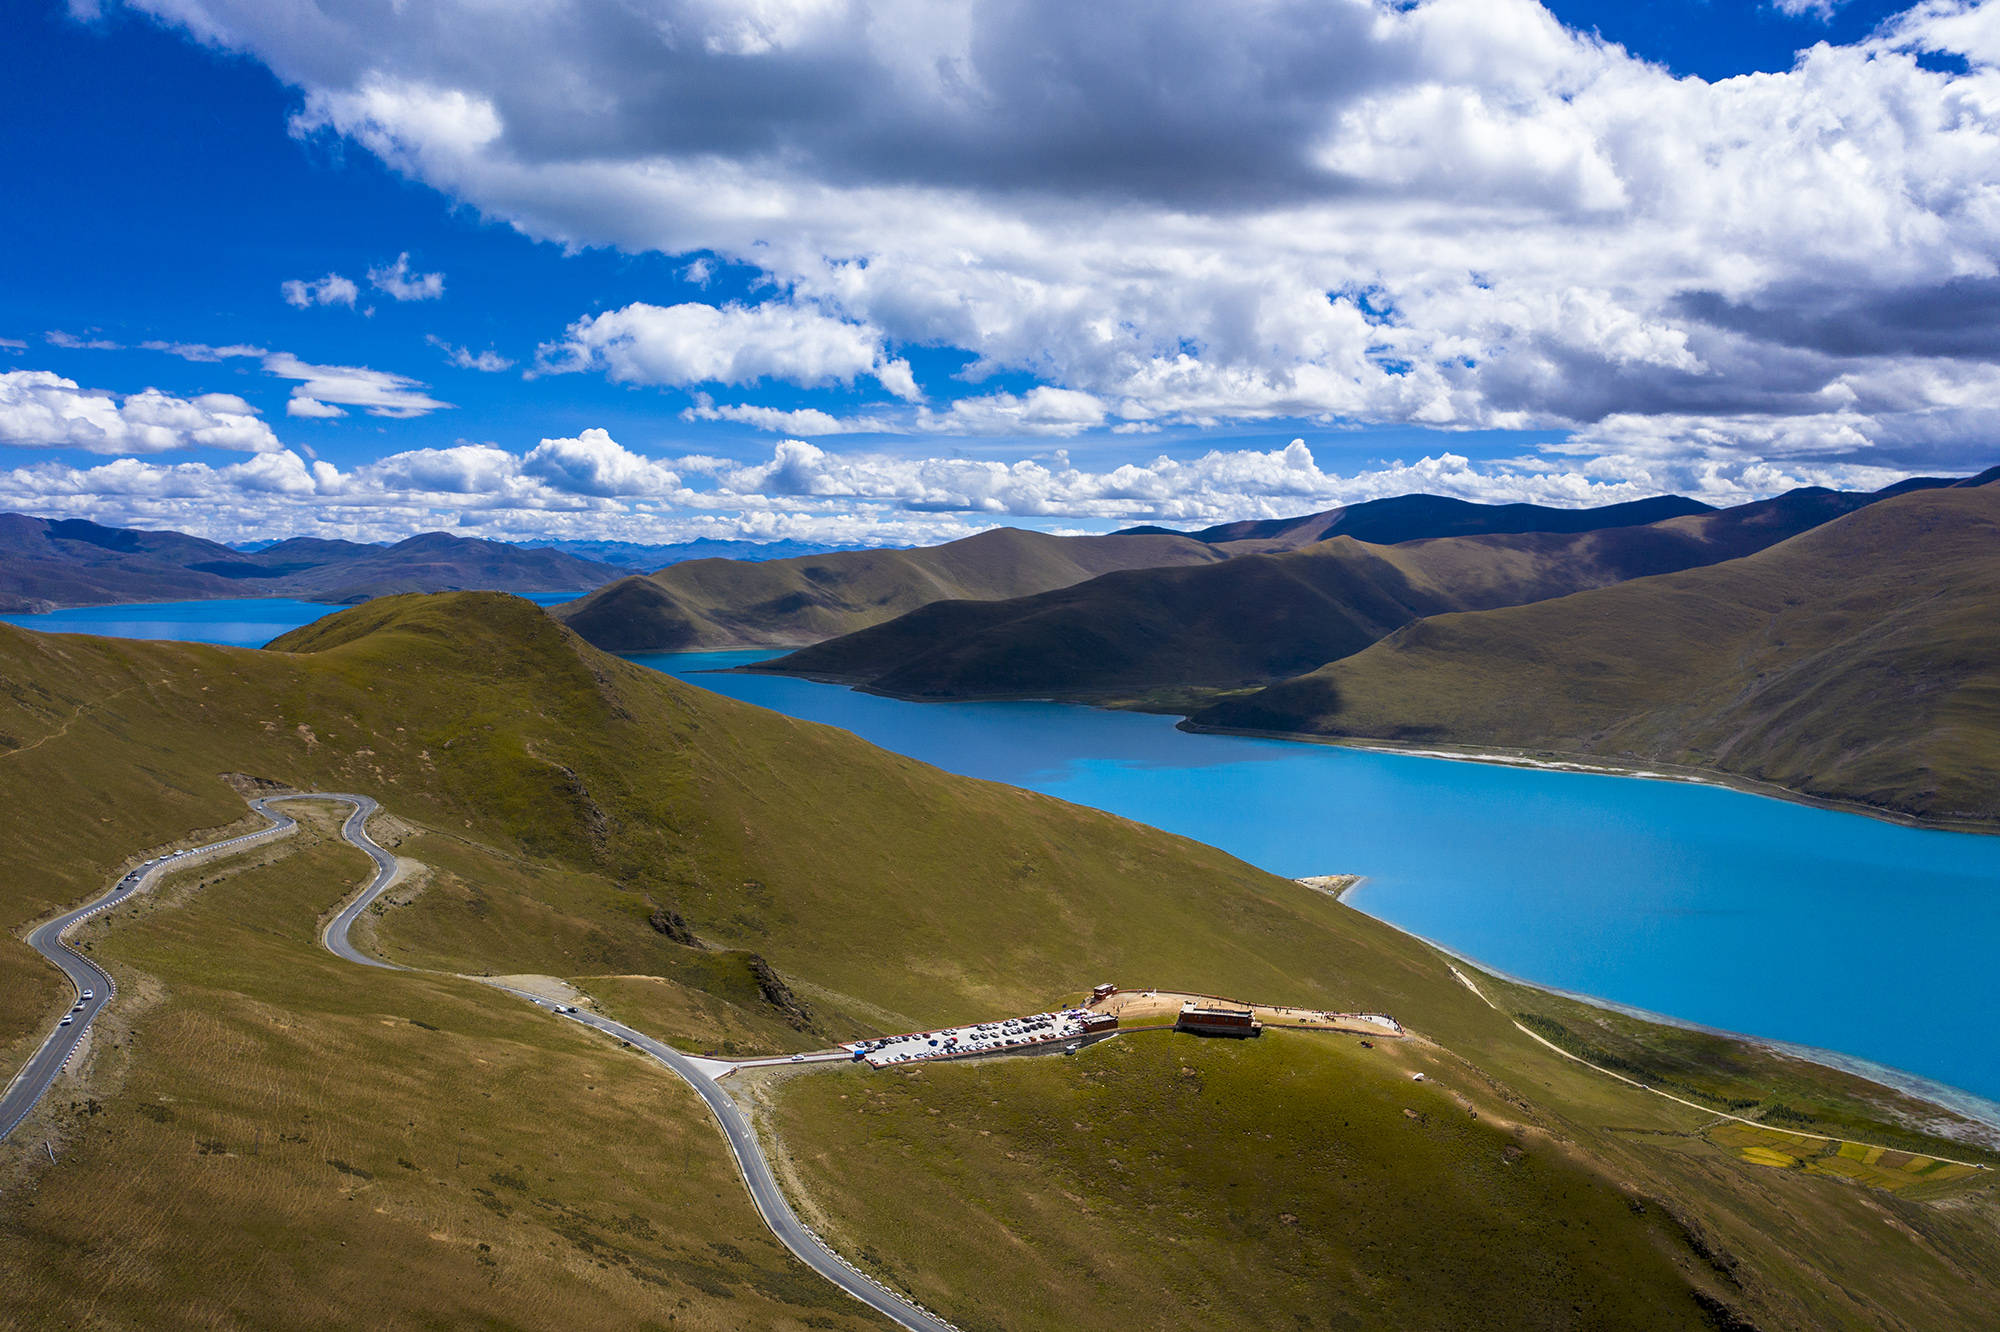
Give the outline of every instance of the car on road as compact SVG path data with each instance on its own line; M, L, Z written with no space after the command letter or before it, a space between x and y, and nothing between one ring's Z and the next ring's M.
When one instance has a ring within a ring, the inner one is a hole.
M93 989L85 989L82 993L81 998L86 1001L92 1000L95 997Z
M792 1063L804 1062L805 1058L804 1054L795 1054L789 1058Z
M73 1020L73 1015L67 1015L59 1021L59 1026L64 1027L72 1024Z

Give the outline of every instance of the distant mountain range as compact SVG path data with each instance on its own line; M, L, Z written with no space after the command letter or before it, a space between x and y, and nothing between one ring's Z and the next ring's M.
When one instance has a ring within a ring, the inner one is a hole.
M1158 527L1136 527L1102 536L1057 537L1019 529L999 529L944 546L895 551L853 550L812 558L769 560L753 571L737 561L695 562L606 587L557 614L595 645L615 651L810 645L878 625L933 603L1006 600L1064 589L1111 572L1212 565L1238 557L1295 550L1337 535L1378 543L1471 533L1578 532L1710 512L1709 505L1671 496L1594 509L1571 510L1529 505L1482 505L1434 496L1415 495L1356 504L1296 518L1228 524L1189 534Z
M756 562L786 559L832 552L865 549L857 545L823 544L786 540L769 541L698 539L686 542L657 545L615 541L569 540L530 541L521 543L525 548L558 550L581 558L643 573L690 560L718 558Z
M1523 505L1481 506L1423 495L1380 501L1298 519L1215 528L1183 538L1222 552L1277 548L1191 568L1160 568L1112 574L1037 595L998 601L942 601L866 630L803 649L757 669L837 680L909 698L1046 697L1097 700L1258 685L1296 675L1361 650L1413 620L1440 613L1505 607L1740 557L1912 487L1908 483L1882 492L1856 495L1812 488L1722 511L1674 497L1588 510L1552 510ZM1393 545L1362 541L1353 532L1394 539ZM1531 521L1555 530L1521 531Z
M1372 544L1395 544L1415 539L1466 535L1585 532L1608 527L1633 526L1712 511L1711 506L1681 496L1663 496L1596 508L1567 509L1529 504L1490 505L1431 495L1417 494L1364 502L1294 518L1231 522L1184 535L1208 544L1270 543L1270 549L1292 549L1341 535ZM1163 527L1139 527L1127 531L1181 535Z
M108 527L81 520L52 520L0 513L0 610L31 611L75 605L239 597L291 597L343 605L390 593L474 589L530 593L584 591L626 575L626 570L554 550L536 549L433 532L385 546L309 538L284 540L254 551L240 550L182 533Z
M1112 570L1217 562L1228 558L1228 550L1180 536L1124 535L1062 537L1014 528L998 528L953 543L910 550L860 550L753 563L736 560L694 560L616 582L554 613L595 646L613 651L680 650L811 643L861 629L937 601L951 599L998 600L1070 585Z
M1513 608L1422 619L1361 652L1253 694L1221 701L1194 715L1195 726L1436 744L1490 746L1691 765L1936 820L2000 820L2000 485L1990 473L1957 486L1899 494L1745 558Z

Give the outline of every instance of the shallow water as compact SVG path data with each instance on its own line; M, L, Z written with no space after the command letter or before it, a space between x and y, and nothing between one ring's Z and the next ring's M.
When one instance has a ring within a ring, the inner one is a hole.
M1512 768L1277 741L1181 733L1168 718L1041 703L912 704L784 677L705 673L771 653L650 654L632 658L718 692L851 731L877 744L957 772L1035 789L1200 839L1282 875L1362 873L1368 882L1347 900L1374 915L1518 977L1715 1027L1841 1052L2000 1099L2000 995L1990 965L2000 943L2000 838L1919 830L1713 787ZM280 599L101 607L0 619L50 631L257 645L336 608Z

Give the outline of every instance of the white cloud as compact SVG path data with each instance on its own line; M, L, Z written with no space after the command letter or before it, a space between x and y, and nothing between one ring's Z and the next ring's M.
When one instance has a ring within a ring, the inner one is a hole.
M914 400L885 347L963 348L976 376L1006 370L1103 403L1107 428L1306 417L1470 427L1586 428L1617 415L1721 423L1819 414L1826 398L1852 395L1848 423L1876 454L1961 447L1925 404L1875 390L1919 381L1933 363L2000 361L2000 315L1980 285L2000 281L2000 35L1993 6L1930 0L1854 47L1812 46L1789 71L1714 82L1676 78L1519 0L1276 0L1248 7L1177 0L1105 5L824 0L792 6L655 0L637 22L627 8L549 0L491 24L479 0L402 7L301 0L131 0L210 43L253 53L304 94L298 131L344 135L395 168L538 238L748 265L816 323L804 346L762 355L769 329L718 313L585 319L553 353L635 381L692 385L879 380ZM1845 433L1822 451L1829 465L1862 457ZM1962 56L1971 68L1951 73L1917 52Z
M305 419L331 419L344 417L348 414L343 408L306 396L295 390L294 395L287 400L286 411L288 416Z
M445 274L438 272L416 274L409 270L409 253L403 252L392 264L371 268L367 274L372 287L399 302L428 300L441 298L444 291Z
M369 415L406 420L453 406L428 396L424 383L405 376L361 367L310 364L289 353L277 352L264 358L263 370L274 377L301 381L293 391L287 414L304 417L324 417L344 414L331 404L362 407Z
M894 433L900 429L899 423L873 416L840 418L817 408L779 409L751 404L717 405L707 394L698 394L694 404L682 412L682 419L692 421L726 421L749 425L769 433L805 436L822 436L852 433Z
M709 383L744 385L768 378L803 386L853 383L858 377L871 376L894 395L910 401L922 397L906 361L888 356L880 330L801 305L776 302L755 306L685 303L667 307L640 303L581 319L570 325L563 340L541 348L541 366L552 373L600 368L617 382L685 386Z
M1071 436L1104 424L1107 412L1103 402L1089 393L1040 385L1023 395L1004 393L958 399L943 413L920 411L916 428L929 432L970 435L1039 436Z
M46 342L57 347L70 350L122 350L122 344L104 338L79 336L60 330L51 330L44 334Z
M261 358L269 354L264 348L243 344L216 346L199 343L178 343L155 340L141 342L142 349L171 354L192 362L203 363L216 363L227 359L246 358Z
M76 382L48 371L0 371L0 443L29 447L70 447L96 453L153 453L198 446L257 452L280 450L283 445L247 402L229 394L207 394L186 400L151 388L119 398L110 392L82 389Z
M27 351L28 344L22 340L0 337L0 347L12 351L23 352Z
M1267 449L1216 450L1189 460L1165 457L1093 470L1061 451L1010 460L829 451L800 440L779 441L765 461L745 463L712 457L648 458L625 447L600 428L542 441L522 455L486 442L406 451L346 470L281 449L230 467L124 458L88 469L49 462L0 472L0 508L178 528L221 539L308 533L381 541L440 526L500 537L574 536L662 542L708 537L926 543L948 540L1009 519L1060 531L1148 521L1190 527L1239 518L1290 516L1361 500L1417 492L1452 495L1476 501L1590 505L1640 498L1667 487L1723 504L1800 485L1877 486L1901 478L1900 470L1816 463L1796 456L1746 462L1722 455L1682 458L1661 449L1644 420L1615 423L1598 444L1623 460L1530 458L1478 465L1451 453L1341 472L1322 468L1303 439Z
M1790 17L1810 17L1822 22L1830 22L1836 10L1846 0L1768 0L1772 8Z
M468 348L457 346L435 335L426 335L426 342L444 352L448 362L457 368L497 374L514 366L514 361L491 349L475 353Z
M317 305L344 305L353 309L358 298L359 288L354 281L339 274L330 272L323 278L313 281L294 279L284 281L281 285L282 296L287 303L301 309Z
M681 484L677 473L620 446L602 428L592 428L573 438L545 438L523 457L521 472L570 493L605 497L672 494Z

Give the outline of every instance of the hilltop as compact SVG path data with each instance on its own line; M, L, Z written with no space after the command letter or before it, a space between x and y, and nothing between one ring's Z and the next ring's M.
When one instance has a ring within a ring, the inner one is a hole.
M1377 543L1467 533L1583 532L1710 512L1708 505L1672 496L1592 509L1562 510L1530 505L1486 505L1419 495L1367 502L1302 517L1228 524L1186 535L1158 527L1137 527L1104 536L1056 537L1022 529L1000 528L942 546L904 550L846 551L788 560L696 560L608 586L556 614L591 642L612 652L809 645L868 628L943 601L1004 601L1066 588L1115 571L1203 566L1236 557L1292 550L1339 535Z
M0 631L0 841L10 857L0 905L12 928L99 889L137 851L242 819L237 786L359 789L384 802L383 839L422 868L363 932L392 957L445 975L361 974L316 947L315 918L352 888L361 858L320 832L237 865L205 868L92 929L83 942L122 982L72 1111L57 1104L4 1158L0 1264L14 1308L41 1324L94 1316L122 1322L327 1322L630 1325L672 1309L686 1326L860 1326L858 1314L787 1263L731 1181L726 1150L686 1091L641 1063L449 972L564 976L629 1021L695 1048L783 1049L1034 1009L1103 976L1319 1006L1393 1012L1429 1042L1372 1054L1283 1033L1228 1050L1138 1034L1114 1056L901 1075L828 1072L762 1092L794 1175L854 1253L969 1325L1062 1326L1169 1297L1216 1327L1263 1327L1378 1307L1392 1273L1405 1326L1455 1326L1474 1308L1523 1327L1580 1318L1594 1326L1972 1326L1994 1299L2000 1214L1988 1179L1925 1182L1926 1129L1951 1117L1845 1075L1643 1023L1596 1033L1589 1014L1527 991L1507 1003L1716 1104L1910 1149L1915 1165L1861 1186L1818 1169L1772 1170L1689 1111L1567 1063L1466 990L1431 948L1334 901L1197 844L1017 789L953 777L838 733L724 699L597 652L528 604L499 595L384 598L296 631L263 652ZM10 934L0 949L0 1034L16 1057L55 997L55 977ZM1011 1234L1039 1253L1088 1252L1089 1267L1029 1281ZM1135 1221L1169 1206L1176 1241ZM312 1254L259 1280L271 1251ZM35 1165L47 1136L63 1166Z
M1640 577L1732 560L1914 487L1908 484L1870 495L1807 489L1722 511L1702 506L1642 525L1621 525L1618 519L1689 507L1685 502L1616 506L1616 510L1556 511L1523 506L1472 506L1420 497L1334 511L1332 521L1354 518L1353 530L1398 538L1399 544L1377 546L1344 534L1278 554L1248 554L1198 567L1113 573L1057 591L1000 601L934 603L886 623L807 648L753 668L862 685L874 691L910 698L1057 697L1095 701L1158 697L1176 705L1193 692L1246 687L1295 676L1360 651L1408 623L1427 616L1535 602ZM1425 514L1463 524L1561 523L1569 529L1400 539ZM1233 525L1213 530L1242 546L1276 532ZM1292 520L1289 531L1316 531L1315 521Z
M1360 502L1294 518L1229 522L1187 534L1191 539L1213 544L1241 543L1262 550L1294 549L1341 535L1372 544L1392 544L1437 537L1530 533L1573 533L1646 524L1713 511L1709 505L1684 497L1671 495L1590 508L1561 508L1523 503L1486 504L1433 495L1415 494Z
M914 549L849 551L771 561L695 560L616 582L556 611L557 616L591 643L610 651L677 650L803 644L851 632L938 600L1004 598L1066 586L1114 569L1211 562L1226 558L1226 553L1183 537L1151 535L1060 537L1014 528L998 528L940 546Z
M1199 726L1395 741L1522 748L1699 767L1927 819L1993 822L2000 810L2000 642L1992 631L2000 606L2000 485L1988 483L1899 494L1751 556L1704 569L1647 578L1539 604L1422 619L1357 655L1243 698L1221 701L1191 718Z
M389 593L475 589L527 593L579 591L625 576L628 570L549 549L535 549L438 532L424 533L387 546L313 538L291 538L249 552L178 532L108 527L78 519L50 520L18 514L0 514L0 610L31 611L78 605L242 597L291 597L333 603L350 603Z

